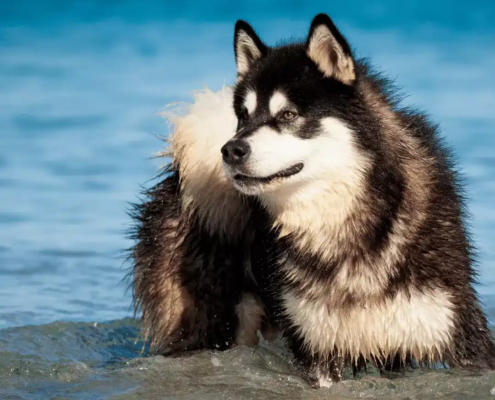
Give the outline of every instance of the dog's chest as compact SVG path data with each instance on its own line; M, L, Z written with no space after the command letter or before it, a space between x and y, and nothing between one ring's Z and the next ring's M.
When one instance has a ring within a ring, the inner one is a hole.
M306 299L303 294L287 289L281 295L282 305L288 319L310 349L321 354L328 354L336 350L353 358L364 355L365 357L408 353L419 358L438 359L450 342L452 337L454 315L453 306L447 293L439 289L420 292L416 290L410 290L409 296L400 291L394 298L371 302L345 309L332 307L331 303L324 298L313 300Z

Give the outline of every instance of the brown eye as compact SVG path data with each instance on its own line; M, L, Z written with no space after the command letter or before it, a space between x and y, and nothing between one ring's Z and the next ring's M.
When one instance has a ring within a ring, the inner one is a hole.
M290 111L286 111L284 112L283 112L282 116L284 120L292 120L296 118L297 114L294 112Z

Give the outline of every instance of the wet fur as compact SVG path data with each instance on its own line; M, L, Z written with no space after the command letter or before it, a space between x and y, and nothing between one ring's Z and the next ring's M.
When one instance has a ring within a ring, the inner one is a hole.
M238 343L251 345L257 342L253 334L269 320L280 327L307 379L316 386L341 380L344 368L352 366L356 373L369 360L384 370L399 369L411 362L431 366L440 361L452 366L485 369L495 368L495 346L473 287L476 277L474 254L467 227L463 187L448 149L441 143L437 128L422 112L401 107L398 94L391 83L373 71L365 60L347 59L348 47L339 57L346 60L342 67L330 69L312 65L301 44L286 44L275 51L264 46L258 38L248 41L254 31L241 22L236 29L245 29L242 46L263 46L244 59L234 93L228 87L219 93L203 92L183 117L176 119L169 152L173 160L165 174L133 213L136 222L133 278L135 305L142 313L143 332L152 339L153 348L161 354L178 354L190 349L211 348L226 349ZM263 87L268 95L303 66L308 76L326 75L304 96L333 96L333 115L352 129L362 158L363 174L344 190L326 189L311 201L295 201L286 209L275 196L245 196L233 189L221 166L220 146L236 134L236 121L248 87ZM339 207L352 210L340 223L331 212ZM411 315L412 309L424 308L421 315ZM386 329L375 319L380 318L390 329ZM376 323L374 334L367 328ZM254 77L251 68L260 72Z
M194 103L169 110L164 114L173 125L173 131L169 138L169 148L161 155L172 157L171 163L158 176L159 182L144 193L145 197L140 204L135 205L131 214L136 224L132 234L135 244L131 251L133 291L136 312L141 312L142 333L151 340L151 352L170 355L198 349L226 349L238 344L256 344L258 340L257 331L263 323L263 307L257 303L249 285L246 262L253 230L250 226L251 210L244 198L231 187L222 170L220 148L235 132L235 119L231 105L232 91L228 87L217 93L206 90L196 93Z
M357 153L349 152L342 170L331 164L326 184L307 175L304 185L292 177L265 189L257 187L257 239L253 245L252 264L256 266L255 279L261 283L269 313L280 325L305 373L317 385L340 380L344 366L359 366L365 359L381 367L403 365L410 360L429 367L439 363L468 368L491 369L495 368L495 349L487 323L473 287L475 282L474 253L467 228L463 188L449 150L441 142L436 126L423 114L415 110L401 107L397 93L391 83L373 71L366 60L355 60L348 45L328 17L319 15L313 22L306 44L290 44L263 50L263 54L239 80L234 91L234 109L241 116L245 92L255 91L259 107L240 125L236 138L254 143L264 124L274 124L265 107L281 89L299 108L304 122L293 132L302 142L316 140L322 135L349 134ZM330 54L326 59L319 53L313 65L309 59L311 35L326 24L327 35L334 35L325 46ZM330 117L339 122L326 132L313 123ZM317 64L323 61L337 64L325 71ZM340 43L338 50L327 48ZM333 58L332 53L344 53ZM274 160L266 160L271 167ZM288 157L281 151L279 157Z

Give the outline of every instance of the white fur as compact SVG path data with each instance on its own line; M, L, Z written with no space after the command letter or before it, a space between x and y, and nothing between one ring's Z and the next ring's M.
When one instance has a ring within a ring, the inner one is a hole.
M285 161L284 165L290 165L299 162L304 162L304 168L299 174L284 180L273 190L260 192L260 197L269 210L276 219L276 223L283 227L281 234L285 235L294 231L301 231L299 227L305 227L305 233L298 242L302 249L325 256L331 249L329 245L334 234L345 236L346 230L340 229L353 209L354 202L363 186L364 172L370 163L356 148L351 130L341 121L335 118L326 118L321 121L322 133L313 139L296 139L293 147L294 157ZM275 150L281 159L289 156L280 147L274 146Z
M309 42L307 53L309 57L313 60L320 70L328 77L333 77L347 83L355 79L354 65L352 59L344 53L342 48L326 25L320 25L314 30ZM335 63L332 60L331 53L336 54L337 59Z
M295 296L291 291L286 291L282 296L285 308L293 324L311 351L329 354L336 348L341 354L347 354L355 359L361 354L368 357L381 356L382 352L387 355L399 354L403 356L409 351L420 360L425 356L440 355L448 347L452 337L454 312L450 296L440 289L419 291L411 289L408 297L407 293L401 292L393 299L383 298L381 303L371 301L365 306L354 307L350 310L335 308L324 299L316 302Z
M318 371L317 375L319 383L320 388L328 388L332 387L333 383L330 377L326 374L322 374L319 372Z
M309 156L310 146L301 147L302 140L294 135L287 133L280 133L267 126L263 126L246 139L247 143L250 145L251 151L248 161L244 168L249 175L262 177L272 175L297 163Z
M269 109L272 116L275 116L289 104L287 97L281 92L276 90L270 99L269 104Z
M298 137L294 131L278 132L267 126L263 126L246 139L252 149L249 159L242 171L247 175L258 177L265 177L277 173L298 163L304 163L304 167L301 172L291 177L283 179L262 187L256 193L246 192L244 188L239 185L238 190L243 191L248 195L259 194L266 203L274 207L283 206L290 199L297 202L306 201L318 194L323 190L334 185L332 190L339 191L339 185L350 187L355 185L361 175L360 171L366 167L366 161L356 148L351 130L340 119L328 117L321 120L321 133L312 139L303 139ZM228 176L234 176L238 171L232 170L229 166L225 166ZM301 124L305 121L300 116L297 123Z
M231 88L227 87L215 93L207 89L195 94L193 104L186 105L186 113L170 112L162 113L174 126L173 131L169 137L170 147L164 154L173 157L172 163L179 166L181 181L183 206L187 209L196 211L202 223L209 231L222 234L229 240L235 240L242 231L249 217L249 208L245 205L242 197L232 186L231 182L226 176L222 164L221 147L235 135L237 122L232 103L233 93Z
M250 68L253 61L261 57L262 55L259 49L256 44L250 36L245 32L241 30L238 34L236 42L236 59L238 76L240 77L249 71Z
M245 101L244 105L246 108L249 114L251 114L255 111L257 104L257 96L255 92L251 90L247 94L245 98Z

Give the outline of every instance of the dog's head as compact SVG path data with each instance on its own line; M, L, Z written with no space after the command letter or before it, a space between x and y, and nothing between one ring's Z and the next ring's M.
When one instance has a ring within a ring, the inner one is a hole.
M321 14L314 18L305 43L289 44L270 48L263 43L251 27L244 20L236 23L234 45L238 77L234 93L234 107L238 122L236 135L223 146L222 151L225 170L235 187L244 194L253 195L272 193L280 194L280 190L289 193L315 181L335 181L344 182L355 179L356 171L363 168L365 155L359 148L360 139L356 137L353 124L363 107L355 83L356 79L355 64L350 47L328 16Z

